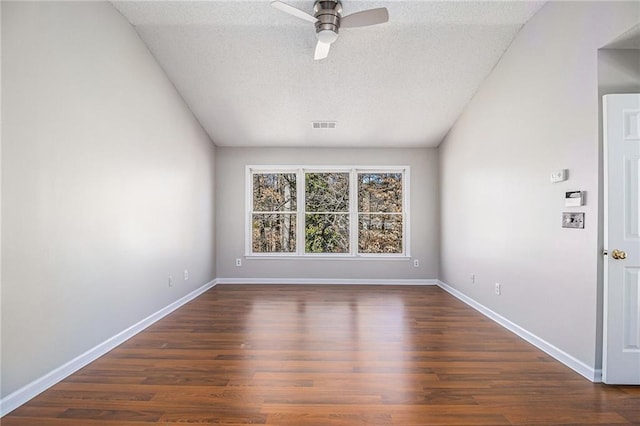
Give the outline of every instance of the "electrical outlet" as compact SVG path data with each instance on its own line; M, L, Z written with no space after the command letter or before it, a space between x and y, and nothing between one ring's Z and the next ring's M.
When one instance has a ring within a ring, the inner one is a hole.
M171 287L173 286L173 279L171 275L169 275L168 278L168 286Z
M419 261L418 259L414 259L413 264L413 266L417 268L418 266L419 268Z
M495 283L495 294L497 295L501 295L501 291L502 287L500 283Z
M235 266L239 267L242 266L242 259L240 258L236 258L235 261Z
M475 274L471 273L473 274L470 274L470 279L471 283L475 283Z
M189 273L188 269L185 269L184 272L184 279L185 281L189 279Z

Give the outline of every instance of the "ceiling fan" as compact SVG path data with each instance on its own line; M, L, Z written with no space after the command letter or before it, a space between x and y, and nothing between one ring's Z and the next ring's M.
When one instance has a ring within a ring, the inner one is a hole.
M315 49L314 58L316 60L327 58L331 44L337 40L339 28L350 28L361 27L379 24L387 22L389 18L388 12L386 8L381 8L371 9L353 13L342 17L342 3L338 0L317 0L314 5L314 15L309 14L286 3L277 0L270 2L272 6L282 11L315 24L318 41Z

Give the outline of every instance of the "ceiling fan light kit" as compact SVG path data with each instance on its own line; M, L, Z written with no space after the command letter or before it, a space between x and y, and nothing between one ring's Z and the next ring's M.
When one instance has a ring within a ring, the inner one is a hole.
M367 26L379 24L387 22L389 18L387 8L382 8L372 9L358 12L342 17L342 5L340 1L336 0L317 0L314 5L314 15L311 15L301 10L277 0L271 3L272 6L293 16L314 23L316 30L316 34L318 41L314 55L315 60L327 58L331 44L337 40L340 27L351 28Z

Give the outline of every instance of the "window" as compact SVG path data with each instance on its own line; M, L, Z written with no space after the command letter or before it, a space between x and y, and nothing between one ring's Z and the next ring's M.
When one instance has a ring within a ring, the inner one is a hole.
M358 249L360 253L403 253L403 208L402 173L394 172L392 173L358 173Z
M264 256L316 256L347 257L408 256L408 167L387 167L383 168L303 167L257 167L247 166L247 255Z
M349 222L349 173L305 173L305 253L350 253L349 242L350 229Z
M296 201L297 197L296 186L296 173L257 173L252 175L253 183L252 236L252 251L256 253L287 253L296 251Z

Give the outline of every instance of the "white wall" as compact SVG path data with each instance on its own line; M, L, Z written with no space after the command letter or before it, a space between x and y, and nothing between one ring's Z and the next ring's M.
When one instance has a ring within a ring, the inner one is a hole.
M442 239L441 280L574 357L588 368L598 368L598 264L601 247L599 243L599 167L597 50L636 24L640 16L640 2L558 2L554 1L546 4L526 25L477 93L440 147ZM564 191L587 190L587 205L577 210L586 212L585 230L561 229ZM557 184L549 183L550 171L569 168L569 181ZM496 281L504 285L502 295L497 297L493 292ZM470 273L476 273L476 284L471 284Z
M217 270L219 278L233 278L376 279L436 279L438 275L439 254L438 207L437 151L432 149L296 149L232 148L218 147L216 151L216 166ZM244 258L245 216L245 165L407 165L411 167L410 178L411 256L420 261L420 268L414 268L410 259L396 260L338 260L296 259L282 260L246 258L242 267L235 267L235 258Z
M640 91L640 50L634 49L600 49L598 52L598 81L599 93L602 95L610 93L636 93Z
M131 26L108 2L2 2L2 397L7 395L215 278L214 225L214 147ZM189 268L189 281L182 281L183 269ZM175 286L168 287L168 275L175 277Z
M3 8L1 0L0 3L0 323L2 320L2 246L2 191L1 192L2 184L2 133L1 129L3 128L2 123L2 70L2 10ZM1 323L0 326L0 370L2 370L2 344ZM0 376L0 400L2 397L2 381Z

